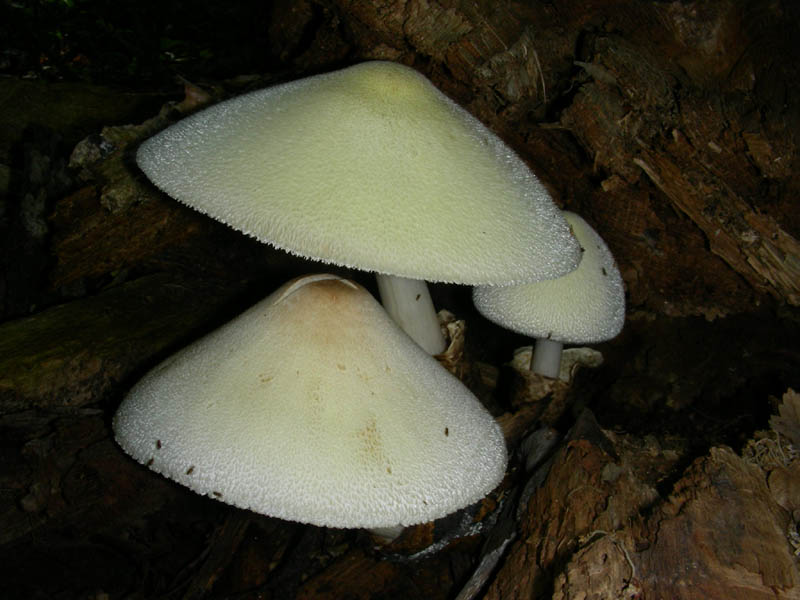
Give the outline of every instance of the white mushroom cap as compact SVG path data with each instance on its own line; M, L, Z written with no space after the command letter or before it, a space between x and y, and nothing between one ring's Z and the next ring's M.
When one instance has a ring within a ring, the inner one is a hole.
M571 227L583 250L582 259L577 269L560 278L518 286L496 287L484 286L473 289L474 304L481 313L492 321L508 329L534 337L566 343L592 343L611 339L619 333L624 323L625 313L624 284L611 252L600 236L578 215L564 211L563 215Z
M115 437L124 450L137 460L197 492L271 516L324 526L373 528L415 524L438 518L480 499L501 481L508 457L500 427L467 388L401 332L367 291L352 282L327 274L294 279L232 321L166 360L146 375L127 395L114 418Z
M150 179L169 195L210 216L272 245L307 258L407 278L470 284L512 284L560 276L574 269L580 259L579 248L546 190L516 154L483 125L413 69L395 63L376 61L268 88L225 101L181 121L146 141L137 152L137 162Z

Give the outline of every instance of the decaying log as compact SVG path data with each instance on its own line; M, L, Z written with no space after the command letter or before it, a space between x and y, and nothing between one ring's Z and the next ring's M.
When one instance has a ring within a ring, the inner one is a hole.
M52 308L32 316L0 325L0 398L3 414L34 408L79 407L97 403L134 373L141 372L142 366L202 327L220 307L222 290L218 286L189 281L180 282L166 276L152 276L116 286L99 295Z
M662 597L693 599L800 598L800 573L790 534L796 531L796 518L785 507L789 477L774 478L775 484L768 486L766 469L783 473L763 461L746 460L724 447L713 448L708 455L695 461L676 482L667 498L662 498L653 484L667 475L680 454L662 447L653 439L643 446L633 438L600 431L596 426L571 437L555 457L546 480L529 501L520 539L514 543L486 598L639 598ZM797 468L797 452L784 454L792 469Z
M669 498L633 536L640 536L640 547L646 542L650 546L629 556L637 568L635 576L646 597L657 594L684 599L715 599L800 598L798 565L792 554L787 537L789 517L774 500L767 486L764 474L758 466L747 463L728 449L715 447L707 457L694 463L677 484Z

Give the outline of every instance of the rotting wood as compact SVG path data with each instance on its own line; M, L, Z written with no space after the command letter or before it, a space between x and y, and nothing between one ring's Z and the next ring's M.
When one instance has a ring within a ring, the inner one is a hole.
M542 487L531 497L522 527L522 538L512 545L503 567L486 595L486 599L538 597L553 585L553 598L608 597L643 598L664 596L684 600L717 599L800 598L800 572L790 544L793 518L777 503L785 486L769 489L765 471L726 448L714 448L686 470L665 499L647 481L655 469L665 474L678 458L650 442L644 448L633 438L595 430L591 442L584 433L567 441L558 454ZM610 443L617 458L599 448Z

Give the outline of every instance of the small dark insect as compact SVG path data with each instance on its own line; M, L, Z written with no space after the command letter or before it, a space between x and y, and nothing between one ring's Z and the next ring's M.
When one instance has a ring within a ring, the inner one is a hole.
M585 247L584 249L581 245L580 250L580 252L583 253L585 252Z
M195 467L192 465L187 469L186 474L189 475L193 473Z
M213 491L212 494L216 497L222 497L223 494L221 492L217 491Z
M449 436L449 428L447 427L445 427L444 432L445 436Z
M156 447L157 449L161 449L162 448L162 444L161 440L156 440Z
M422 294L417 294L415 300L418 301L420 299L421 295Z
M147 461L146 466L149 467L154 463L154 458L151 458Z
M602 271L603 275L606 276L607 276L607 271L603 266Z
M551 331L550 333L549 331L546 337L546 339L550 340L553 332Z

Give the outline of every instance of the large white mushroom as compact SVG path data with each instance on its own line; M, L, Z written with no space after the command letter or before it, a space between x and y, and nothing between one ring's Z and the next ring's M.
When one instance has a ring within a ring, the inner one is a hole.
M379 287L387 310L416 341L432 354L444 350L444 342L424 280L475 285L508 285L558 277L577 267L580 249L548 193L520 158L500 139L415 70L397 63L374 61L257 91L218 104L178 122L145 142L138 150L137 162L150 179L167 194L208 215L272 245L307 258L379 273Z
M472 290L475 307L490 320L508 329L537 338L531 370L553 378L558 377L563 343L594 343L614 338L623 327L625 316L624 283L611 253L604 241L580 216L564 210L564 216L581 246L582 258L577 269L559 278L525 285L502 287L481 286Z
M499 426L468 389L404 334L363 287L332 275L313 275L293 280L235 319L164 361L134 386L117 411L113 424L118 444L136 460L199 493L270 516L324 526L354 528L382 528L430 521L477 501L493 489L503 477L508 456Z

